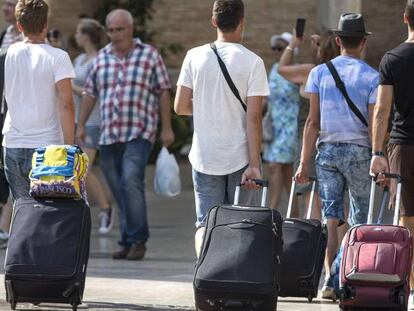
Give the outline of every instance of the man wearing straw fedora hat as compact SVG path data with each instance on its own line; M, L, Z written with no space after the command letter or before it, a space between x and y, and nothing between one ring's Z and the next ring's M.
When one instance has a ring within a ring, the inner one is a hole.
M305 90L310 94L310 111L305 125L301 161L295 177L298 182L305 182L309 179L307 169L313 148L316 142L318 151L316 158L317 174L323 215L328 227L328 243L325 264L326 279L322 291L322 298L333 298L333 285L330 279L330 268L338 246L338 238L335 230L338 225L347 221L351 225L366 223L369 201L370 183L369 168L371 156L370 130L374 104L376 99L378 80L378 73L360 58L366 45L367 37L370 33L366 31L362 15L353 13L346 13L341 15L338 26L334 31L337 36L336 41L341 50L341 55L329 62L315 67L310 73ZM344 199L349 188L350 203L349 216L345 220L344 207Z

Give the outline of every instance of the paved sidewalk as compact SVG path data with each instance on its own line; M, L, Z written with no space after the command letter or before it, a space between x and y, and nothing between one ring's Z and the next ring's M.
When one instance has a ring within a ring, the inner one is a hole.
M97 236L97 208L92 206L93 220L93 233L91 245L91 253L84 297L84 304L78 309L96 311L120 311L143 310L155 311L170 310L194 310L194 305L192 285L195 258L193 249L194 221L195 215L190 171L188 166L182 166L183 191L180 196L169 199L156 197L152 191L152 180L151 176L152 168L149 168L147 187L148 193L149 219L151 236L147 245L148 249L145 259L139 262L121 261L115 261L110 258L111 252L117 249L118 226L107 236ZM283 311L292 310L298 311L302 310L329 311L339 309L337 304L319 299L315 299L313 303L309 304L306 299L291 299L279 298L278 309ZM18 304L18 310L71 310L70 305L46 305L34 306L27 304ZM0 310L9 310L9 306L4 301L5 294L3 286L0 286ZM0 261L4 260L5 251L0 251Z

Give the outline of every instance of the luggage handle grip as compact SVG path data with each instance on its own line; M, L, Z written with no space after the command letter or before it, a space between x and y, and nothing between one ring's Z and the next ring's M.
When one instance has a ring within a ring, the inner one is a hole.
M391 173L383 173L386 178L391 179L396 179L397 181L397 187L395 207L394 215L393 220L393 225L396 226L399 224L399 211L401 200L402 180L400 175L399 174ZM373 221L374 202L375 196L376 184L378 175L372 177L371 189L370 196L368 216L367 223L372 225ZM384 189L385 191L384 195L386 195L386 189Z
M266 206L266 202L268 185L268 181L261 179L251 179L252 181L263 188L261 202L261 207L265 207ZM235 193L233 206L234 205L236 206L239 205L240 190L242 185L244 184L239 183L239 184L236 188Z
M314 194L315 194L317 178L313 176L309 177L309 182L312 182L311 196L310 197L307 214L306 219L310 219L313 206ZM288 205L287 214L286 218L290 218L292 209L293 202L293 198L296 184L294 177L293 176L292 181L292 182Z
M268 187L268 181L261 179L251 179L251 181L252 181L256 184L262 187ZM239 183L239 185L240 187L244 185L245 184Z
M385 176L385 178L390 179L396 179L397 181L397 183L401 183L401 176L399 174L389 173L383 173L381 174ZM372 178L375 182L377 179L379 174L377 174Z

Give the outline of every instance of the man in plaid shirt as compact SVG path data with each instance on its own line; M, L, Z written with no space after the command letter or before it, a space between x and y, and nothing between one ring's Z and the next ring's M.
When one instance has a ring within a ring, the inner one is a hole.
M161 141L164 146L169 146L174 140L174 134L171 127L170 98L169 90L171 85L163 60L157 50L153 47L133 38L133 17L128 11L118 9L109 13L106 19L107 32L111 42L101 50L94 61L93 66L85 85L77 128L77 137L82 141L84 137L84 125L96 101L99 100L101 119L101 133L100 142L101 156L100 163L116 201L120 209L121 250L113 254L114 259L140 260L144 257L146 249L145 244L149 236L147 218L145 195L145 169L150 151L155 139L159 112L161 119Z

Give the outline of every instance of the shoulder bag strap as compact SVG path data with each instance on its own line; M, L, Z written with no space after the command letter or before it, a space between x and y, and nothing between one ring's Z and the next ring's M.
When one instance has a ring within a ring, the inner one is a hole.
M223 60L220 57L217 50L215 43L211 43L210 46L212 50L213 50L217 57L219 65L224 76L230 88L243 107L244 111L247 111L247 107L246 105L241 98L239 92L237 88L233 82Z
M326 64L329 70L335 81L337 87L344 97L349 107L352 111L364 125L368 127L368 124L365 118L357 107L352 101L349 96L346 90L345 86L343 82L340 78L338 73L333 64L330 60Z

